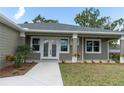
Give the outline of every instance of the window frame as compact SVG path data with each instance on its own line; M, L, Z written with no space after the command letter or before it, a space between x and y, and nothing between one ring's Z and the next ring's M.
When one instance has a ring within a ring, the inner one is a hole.
M69 53L70 51L70 46L69 48L70 43L69 38L60 38L60 53ZM67 39L68 43L67 48L69 50L65 51L61 51L61 40L63 39Z
M40 44L41 46L40 42L40 38L38 37L31 37L31 39L30 44L31 48L33 48L33 39L35 39L35 38L39 39L39 51L33 51L33 53L40 53ZM32 49L32 50L33 50L34 49Z
M90 54L100 54L101 52L101 39L85 39L85 53ZM87 41L92 41L93 42L92 47L92 51L91 52L87 51ZM99 52L95 52L94 49L94 41L99 41Z

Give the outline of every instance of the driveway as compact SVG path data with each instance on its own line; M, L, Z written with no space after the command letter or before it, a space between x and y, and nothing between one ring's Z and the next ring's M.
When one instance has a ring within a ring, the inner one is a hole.
M28 72L24 75L20 76L8 77L4 78L0 78L0 86L8 85L15 86L13 85L18 86L23 85L32 86L36 85L43 86L63 86L63 84L60 71L59 66L57 61L53 61L51 62L40 62L35 66Z

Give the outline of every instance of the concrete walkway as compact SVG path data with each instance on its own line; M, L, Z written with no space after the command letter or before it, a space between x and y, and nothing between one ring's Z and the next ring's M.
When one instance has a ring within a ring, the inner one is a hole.
M19 85L26 86L32 86L36 85L41 86L63 86L63 84L60 71L59 66L57 61L52 61L54 62L41 62L39 63L28 72L24 75L20 76L8 77L4 78L0 78L0 86L8 85L15 86L13 85L17 86L21 86Z

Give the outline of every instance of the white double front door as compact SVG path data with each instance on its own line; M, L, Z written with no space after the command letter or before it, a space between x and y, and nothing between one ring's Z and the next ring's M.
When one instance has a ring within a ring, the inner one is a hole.
M42 59L58 59L59 54L58 53L58 49L59 51L58 46L58 40L46 40L48 39L42 41L42 52L41 50L42 54Z

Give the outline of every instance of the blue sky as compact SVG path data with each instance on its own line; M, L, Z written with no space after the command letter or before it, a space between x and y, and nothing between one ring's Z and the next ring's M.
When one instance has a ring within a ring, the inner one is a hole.
M0 13L1 13L12 20L17 23L23 23L25 21L31 22L32 19L39 14L41 14L41 16L43 16L48 19L52 19L59 20L60 23L73 24L75 24L74 19L75 16L83 10L86 9L82 7L76 8L70 7L72 8L67 7L69 8L41 8L43 7L39 8L38 7L32 8L30 7L29 9L28 7L22 8L24 7L20 8L16 7L12 8L13 7L9 8L11 7L3 7L1 8L0 9ZM112 20L115 20L121 18L121 17L124 18L124 8L97 8L100 10L101 14L101 16L110 16Z

